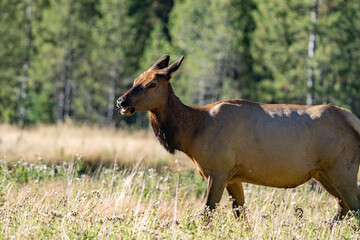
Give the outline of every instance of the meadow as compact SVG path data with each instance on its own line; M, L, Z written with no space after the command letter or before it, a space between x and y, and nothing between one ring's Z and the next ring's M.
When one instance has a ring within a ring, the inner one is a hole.
M79 126L71 125L44 126L22 129L7 125L0 125L0 239L360 239L358 223L350 214L346 219L331 226L328 222L336 212L336 201L315 182L310 182L293 189L280 189L244 184L246 204L243 209L244 219L235 219L231 207L231 201L226 192L211 220L207 221L202 212L206 189L206 183L195 170L190 160L181 154L170 155L164 151L151 132L142 131L120 130L109 128Z

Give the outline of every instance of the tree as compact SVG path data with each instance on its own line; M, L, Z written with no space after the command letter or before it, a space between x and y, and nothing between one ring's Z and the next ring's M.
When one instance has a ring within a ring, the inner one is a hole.
M315 86L316 90L316 103L331 103L346 107L352 110L358 115L360 115L360 84L359 80L360 72L360 50L358 46L360 45L360 26L355 22L360 16L360 1L333 0L335 1L320 1L319 10L319 20L317 26L319 35L318 48L315 58L317 65L318 82Z
M63 121L70 117L77 119L84 119L81 114L85 104L84 102L85 98L88 94L81 91L81 89L92 81L89 62L87 57L88 47L91 38L89 38L92 20L96 15L94 8L96 1L92 0L73 1L67 0L54 1L50 0L47 6L42 9L42 13L34 27L35 37L34 43L37 53L37 55L33 62L32 75L34 88L33 101L33 112L32 116L34 116L44 109L53 109L52 113L44 119L51 121ZM89 106L87 114L88 120L93 112ZM92 89L88 89L90 93Z
M242 32L237 30L238 25L234 19L238 17L233 9L235 6L235 1L198 1L195 3L189 0L177 1L170 16L170 31L174 46L176 46L185 54L187 59L184 63L182 77L180 81L184 87L183 92L188 92L189 96L188 103L203 104L217 100L223 97L230 97L235 94L231 90L234 82L233 79L237 77L241 67L237 66L243 59L241 47Z
M24 120L27 88L28 74L31 48L30 44L31 38L31 30L30 26L31 16L31 1L20 0L12 1L5 0L0 2L0 33L1 37L0 46L0 54L2 61L0 61L0 77L1 81L0 96L0 121L8 121L12 122Z
M307 58L309 31L311 24L310 12L313 6L313 1L279 0L274 1L256 1L257 9L253 14L256 24L256 28L253 38L252 52L255 60L255 72L261 79L258 84L258 100L267 102L298 103L305 104L305 97L307 90L306 84L307 78Z
M137 114L129 119L116 114L115 99L128 88L139 74L150 67L156 59L168 52L174 60L184 54L186 58L179 74L172 83L176 92L186 104L204 104L225 98L243 98L257 101L279 103L306 103L306 99L311 99L315 104L332 103L349 108L360 115L360 83L358 79L360 72L360 26L355 22L360 16L360 2L355 0L307 0L303 1L289 0L201 0L197 1L185 0L36 0L2 0L0 4L0 121L28 124L40 122L53 123L69 120L113 124L115 118L117 123L130 125L136 122L137 126L147 126L147 114ZM317 11L316 21L312 20L311 13Z
M133 18L129 16L129 10L132 2L125 0L101 0L98 6L99 15L95 20L95 26L92 33L93 41L93 46L91 54L91 60L94 67L94 71L96 80L96 95L103 97L93 98L101 108L98 108L99 116L104 116L108 124L111 124L113 120L114 106L116 98L123 91L128 87L137 68L137 61L139 57L133 49L137 44L135 22Z
M318 0L314 0L314 6L311 12L311 19L313 23L313 25L311 28L309 37L308 52L308 61L309 61L307 69L308 76L307 81L307 87L308 87L306 99L306 104L309 105L313 105L314 101L314 77L315 79L314 73L314 69L312 65L312 61L315 54L316 48L316 42L317 34L315 25L318 18Z

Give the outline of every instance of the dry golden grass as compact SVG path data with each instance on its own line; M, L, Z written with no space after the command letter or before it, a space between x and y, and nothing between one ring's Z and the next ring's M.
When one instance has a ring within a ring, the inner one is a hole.
M336 224L331 228L327 221L336 213L336 200L315 184L305 184L293 189L280 189L244 184L246 202L245 211L247 220L238 220L234 218L231 208L231 203L226 192L210 223L199 214L202 210L206 191L206 183L194 169L191 162L182 155L171 156L164 151L151 132L142 131L132 132L107 128L68 125L44 126L23 130L9 125L0 125L0 239L168 239L360 239L358 221L352 217ZM86 176L80 168L87 164L97 170Z
M83 158L84 162L94 168L102 164L108 166L112 165L116 163L121 166L140 162L144 165L152 167L156 165L173 165L176 158L185 159L184 155L179 153L174 156L168 154L158 142L152 132L144 131L137 131L130 134L130 131L104 127L92 126L77 126L69 124L50 125L42 125L27 129L23 129L13 126L4 124L0 126L0 154L1 158L13 161L22 160L28 162L36 162L40 159L47 163L52 163L56 164L65 161L71 161L77 154Z
M200 213L205 195L205 184L198 175L181 167L175 172L165 168L159 170L145 169L139 166L129 170L117 171L113 169L106 169L96 178L86 176L78 177L69 168L57 176L51 176L39 181L33 179L21 184L16 181L16 176L7 173L1 177L0 206L0 239L7 239L163 239L325 239L355 239L359 236L355 220L351 218L335 224L332 228L325 220L330 219L335 212L335 200L317 187L313 190L308 183L295 189L277 189L244 184L246 200L245 220L235 220L231 210L231 204L225 192L221 203L213 214L211 222L206 222ZM47 175L46 170L36 170L28 165L24 168L19 162L16 168L26 171L39 171Z

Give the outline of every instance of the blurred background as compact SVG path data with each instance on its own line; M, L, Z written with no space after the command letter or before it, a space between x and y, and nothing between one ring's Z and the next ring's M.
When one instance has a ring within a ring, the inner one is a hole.
M0 122L15 123L22 126L44 123L49 124L69 121L90 124L125 126L148 128L147 114L136 114L130 118L122 118L115 106L116 99L132 85L132 81L141 73L149 68L158 58L167 53L172 57L171 62L185 54L185 60L179 73L172 81L176 93L184 103L191 105L201 105L221 99L240 98L270 103L323 104L330 103L347 108L360 116L360 1L355 0L192 0L0 0Z

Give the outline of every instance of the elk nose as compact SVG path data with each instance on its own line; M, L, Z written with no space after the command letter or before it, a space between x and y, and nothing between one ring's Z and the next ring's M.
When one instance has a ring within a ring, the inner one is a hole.
M121 97L117 99L117 107L120 107L118 108L123 107L126 105L126 100L123 98Z

